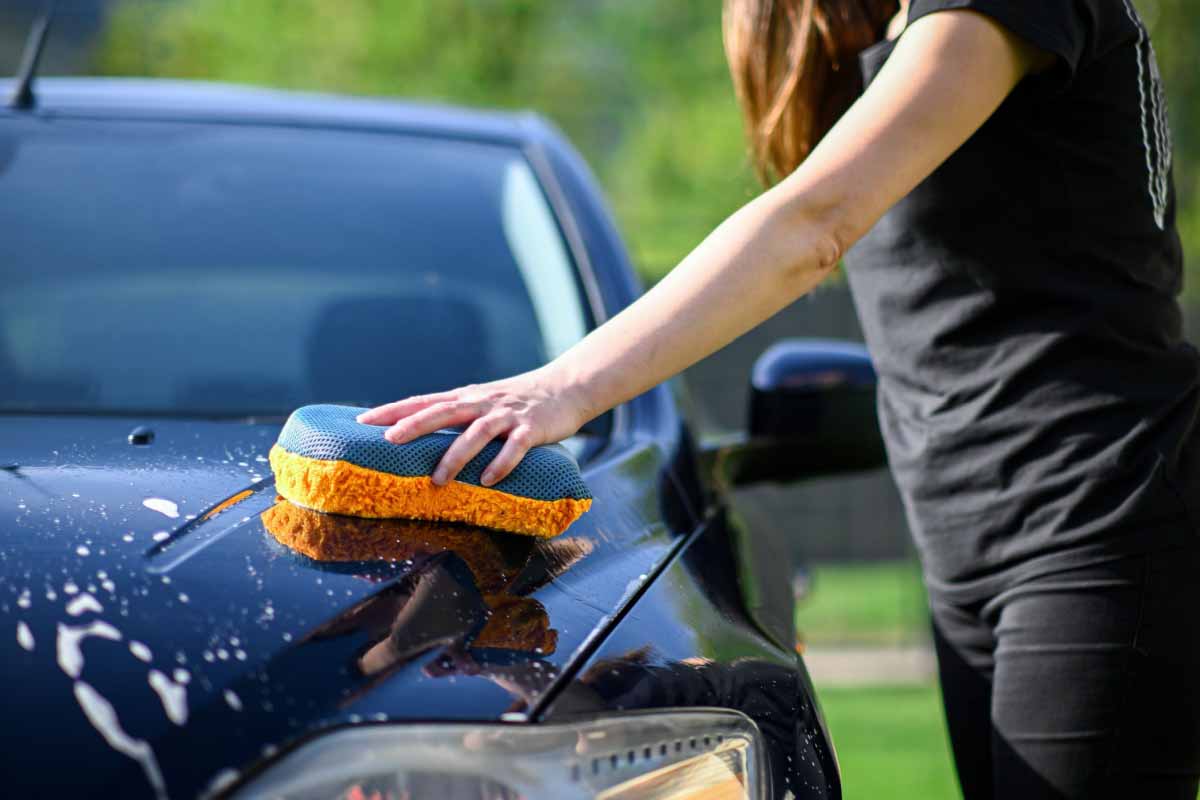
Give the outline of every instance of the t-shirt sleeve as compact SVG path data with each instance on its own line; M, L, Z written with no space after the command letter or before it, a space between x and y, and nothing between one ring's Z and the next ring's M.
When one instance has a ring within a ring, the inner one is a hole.
M908 17L908 25L926 15L940 11L966 9L987 15L1024 40L1055 57L1057 63L1048 71L1051 82L1059 89L1065 89L1071 82L1080 68L1088 45L1089 25L1075 0L911 0Z

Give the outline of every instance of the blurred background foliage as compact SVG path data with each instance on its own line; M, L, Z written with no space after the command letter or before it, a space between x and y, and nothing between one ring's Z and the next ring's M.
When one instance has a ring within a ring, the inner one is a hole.
M178 0L174 2L128 0L115 6L95 57L98 71L114 75L151 75L231 81L301 89L394 96L489 107L536 109L564 130L600 175L640 269L651 279L665 272L727 214L751 197L755 188L742 145L740 121L722 56L719 3L697 3L692 0L618 0L614 2L525 0L262 0Z
M150 75L240 82L298 89L393 96L488 107L537 109L563 128L599 174L641 271L651 281L668 270L715 225L757 191L743 144L741 125L722 51L718 0L336 0L124 0L113 5L93 57L95 70L110 75ZM1191 254L1200 246L1200 69L1194 44L1200 37L1200 18L1191 7L1195 0L1137 0L1157 45L1170 99L1176 136L1180 221Z

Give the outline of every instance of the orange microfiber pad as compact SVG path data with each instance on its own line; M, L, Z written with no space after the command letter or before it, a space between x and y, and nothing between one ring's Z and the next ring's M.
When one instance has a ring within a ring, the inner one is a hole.
M436 486L429 477L458 432L441 430L398 446L383 438L384 428L358 423L355 416L365 409L332 405L316 405L299 408L290 416L269 456L279 494L296 505L330 513L377 518L403 518L464 523L547 538L561 533L590 508L592 498L571 455L560 445L535 446L508 476L489 488L478 481L484 468L498 454L501 444L494 441L466 465L455 480L444 486Z

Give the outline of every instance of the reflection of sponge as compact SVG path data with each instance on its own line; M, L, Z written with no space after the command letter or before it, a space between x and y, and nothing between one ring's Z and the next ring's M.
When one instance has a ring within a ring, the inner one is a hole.
M261 514L264 527L281 544L314 561L329 563L343 563L385 561L396 563L444 552L453 552L467 564L481 593L485 595L502 591L522 570L536 544L534 540L501 535L476 527L400 519L369 519L321 513L281 500ZM571 541L569 537L555 542Z
M355 418L363 409L344 406L316 405L299 408L290 416L269 455L278 493L295 504L321 511L363 517L387 518L391 517L458 522L544 537L560 534L591 506L591 496L571 455L559 445L535 446L508 476L489 488L478 482L483 469L498 453L502 443L494 441L464 467L455 480L444 486L435 486L429 476L458 433L439 431L397 446L383 438L385 428L358 423Z
M281 500L261 514L265 529L281 544L317 562L336 562L402 561L451 551L467 564L487 610L487 621L470 646L553 654L557 644L557 631L551 627L546 610L538 600L512 593L529 587L520 587L520 576L534 549L545 550L561 546L582 556L587 548L569 537L542 544L527 538L505 537L483 529L419 521L356 518L319 513Z

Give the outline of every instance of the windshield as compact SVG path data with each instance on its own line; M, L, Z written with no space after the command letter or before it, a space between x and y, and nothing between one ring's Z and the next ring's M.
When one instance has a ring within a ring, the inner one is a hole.
M515 148L445 139L333 130L222 125L22 119L5 121L0 134L0 283L0 411L246 415L278 415L313 401L370 405L537 368L583 336L588 324L576 275L549 206L523 155Z

